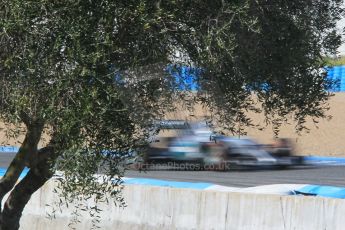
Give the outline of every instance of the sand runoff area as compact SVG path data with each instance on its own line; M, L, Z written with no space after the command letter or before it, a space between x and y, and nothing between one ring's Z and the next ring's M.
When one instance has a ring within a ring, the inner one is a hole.
M336 93L330 100L330 110L326 113L334 117L330 120L320 119L317 126L312 122L308 122L306 126L310 129L309 133L304 132L299 135L295 132L295 126L292 124L286 124L281 127L279 137L286 138L290 138L295 145L296 153L300 155L315 155L324 156L345 157L345 93ZM255 129L246 129L249 136L264 144L267 143L271 143L274 137L272 127L265 125L263 114L253 114L251 117L255 122L266 128L262 131ZM182 109L171 114L167 115L166 119L190 119L190 115L195 118L204 116L202 115L208 113L200 107L196 107L194 112L191 113L183 110Z
M282 125L280 133L280 137L289 138L295 143L296 153L300 155L315 155L324 156L345 157L345 93L336 93L330 100L330 109L327 114L334 116L330 121L326 120L319 120L318 127L310 121L307 126L310 128L310 132L299 135L295 134L294 125ZM267 126L262 132L256 129L247 129L248 135L261 143L270 143L273 139L274 135L271 127ZM0 145L19 146L24 136L19 137L17 140L7 140L4 130L4 125L0 123ZM179 110L166 116L166 119L188 119L191 114L183 110ZM252 117L256 122L264 126L264 120L263 116L259 114L252 115ZM196 108L193 117L201 116L204 111L200 108Z

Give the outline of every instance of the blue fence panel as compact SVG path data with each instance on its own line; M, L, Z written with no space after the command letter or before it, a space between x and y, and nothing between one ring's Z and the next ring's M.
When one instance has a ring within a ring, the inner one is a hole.
M165 70L174 78L174 82L172 87L176 87L180 90L187 90L196 91L200 90L199 77L202 73L202 69L189 66L177 65L168 65ZM343 66L325 67L324 69L327 73L327 78L337 83L328 91L335 92L345 92L345 65ZM124 84L125 82L118 73L114 77L114 81L117 84ZM271 89L267 83L262 83L259 88L269 91ZM246 88L250 91L253 90L253 86L249 84Z
M172 65L167 67L167 72L171 74L175 79L175 83L178 85L178 89L181 90L188 90L195 91L199 90L199 86L197 82L198 80L198 76L201 72L201 70L200 69L187 66L172 66Z
M198 83L198 76L201 72L201 70L196 68L185 66L168 66L167 71L174 77L179 89L182 90L189 90L196 91L200 89ZM325 69L327 72L327 77L331 80L337 82L329 91L336 92L345 92L345 65L343 66L326 67ZM269 89L268 85L263 85L263 89ZM248 90L252 89L248 86Z
M327 73L327 77L331 80L336 81L337 84L332 87L331 91L336 92L344 92L345 90L345 66L333 66L335 67L326 68Z
M197 91L198 89L197 78L198 70L190 67L183 66L181 69L181 73L175 76L180 78L178 79L182 79L182 84L181 86L183 90L188 90Z

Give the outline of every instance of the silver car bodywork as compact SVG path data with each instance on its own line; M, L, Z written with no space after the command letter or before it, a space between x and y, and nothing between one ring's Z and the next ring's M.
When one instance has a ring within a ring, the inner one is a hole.
M203 164L220 164L246 166L288 166L293 165L298 161L289 154L281 157L270 152L262 145L256 142L252 139L248 137L241 137L241 138L217 135L213 133L209 126L204 122L196 122L174 121L170 124L168 120L157 124L163 124L163 129L178 129L180 130L176 136L167 138L161 137L155 137L155 140L151 143L148 151L145 157L145 161L149 163L153 163L168 162L172 161L177 162L191 162Z

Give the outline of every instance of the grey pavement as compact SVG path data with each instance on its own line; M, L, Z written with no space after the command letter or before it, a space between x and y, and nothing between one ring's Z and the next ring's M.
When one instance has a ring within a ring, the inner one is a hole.
M299 167L283 170L274 169L272 170L240 170L240 169L223 172L217 171L185 171L169 170L143 171L142 172L131 170L126 172L125 177L149 178L178 181L197 182L205 182L234 187L246 187L271 184L313 184L345 187L345 166L320 166L318 167L314 166L312 167ZM15 155L15 153L0 153L0 167L6 169Z
M14 157L16 153L2 152L0 152L0 168L7 168Z
M166 171L162 170L141 172L137 171L128 171L125 175L126 177L149 178L178 181L197 182L206 182L221 185L235 187L246 187L273 184L310 184L325 185L345 187L345 166L323 166L321 167L303 167L280 170L276 169L270 170L232 170L224 172L208 171Z

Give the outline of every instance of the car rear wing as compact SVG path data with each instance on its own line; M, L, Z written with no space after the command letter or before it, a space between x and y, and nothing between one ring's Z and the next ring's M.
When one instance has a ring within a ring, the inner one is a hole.
M188 129L190 128L190 124L189 126L188 122L181 120L163 120L159 121L155 121L154 125L155 125L156 128L161 129Z

